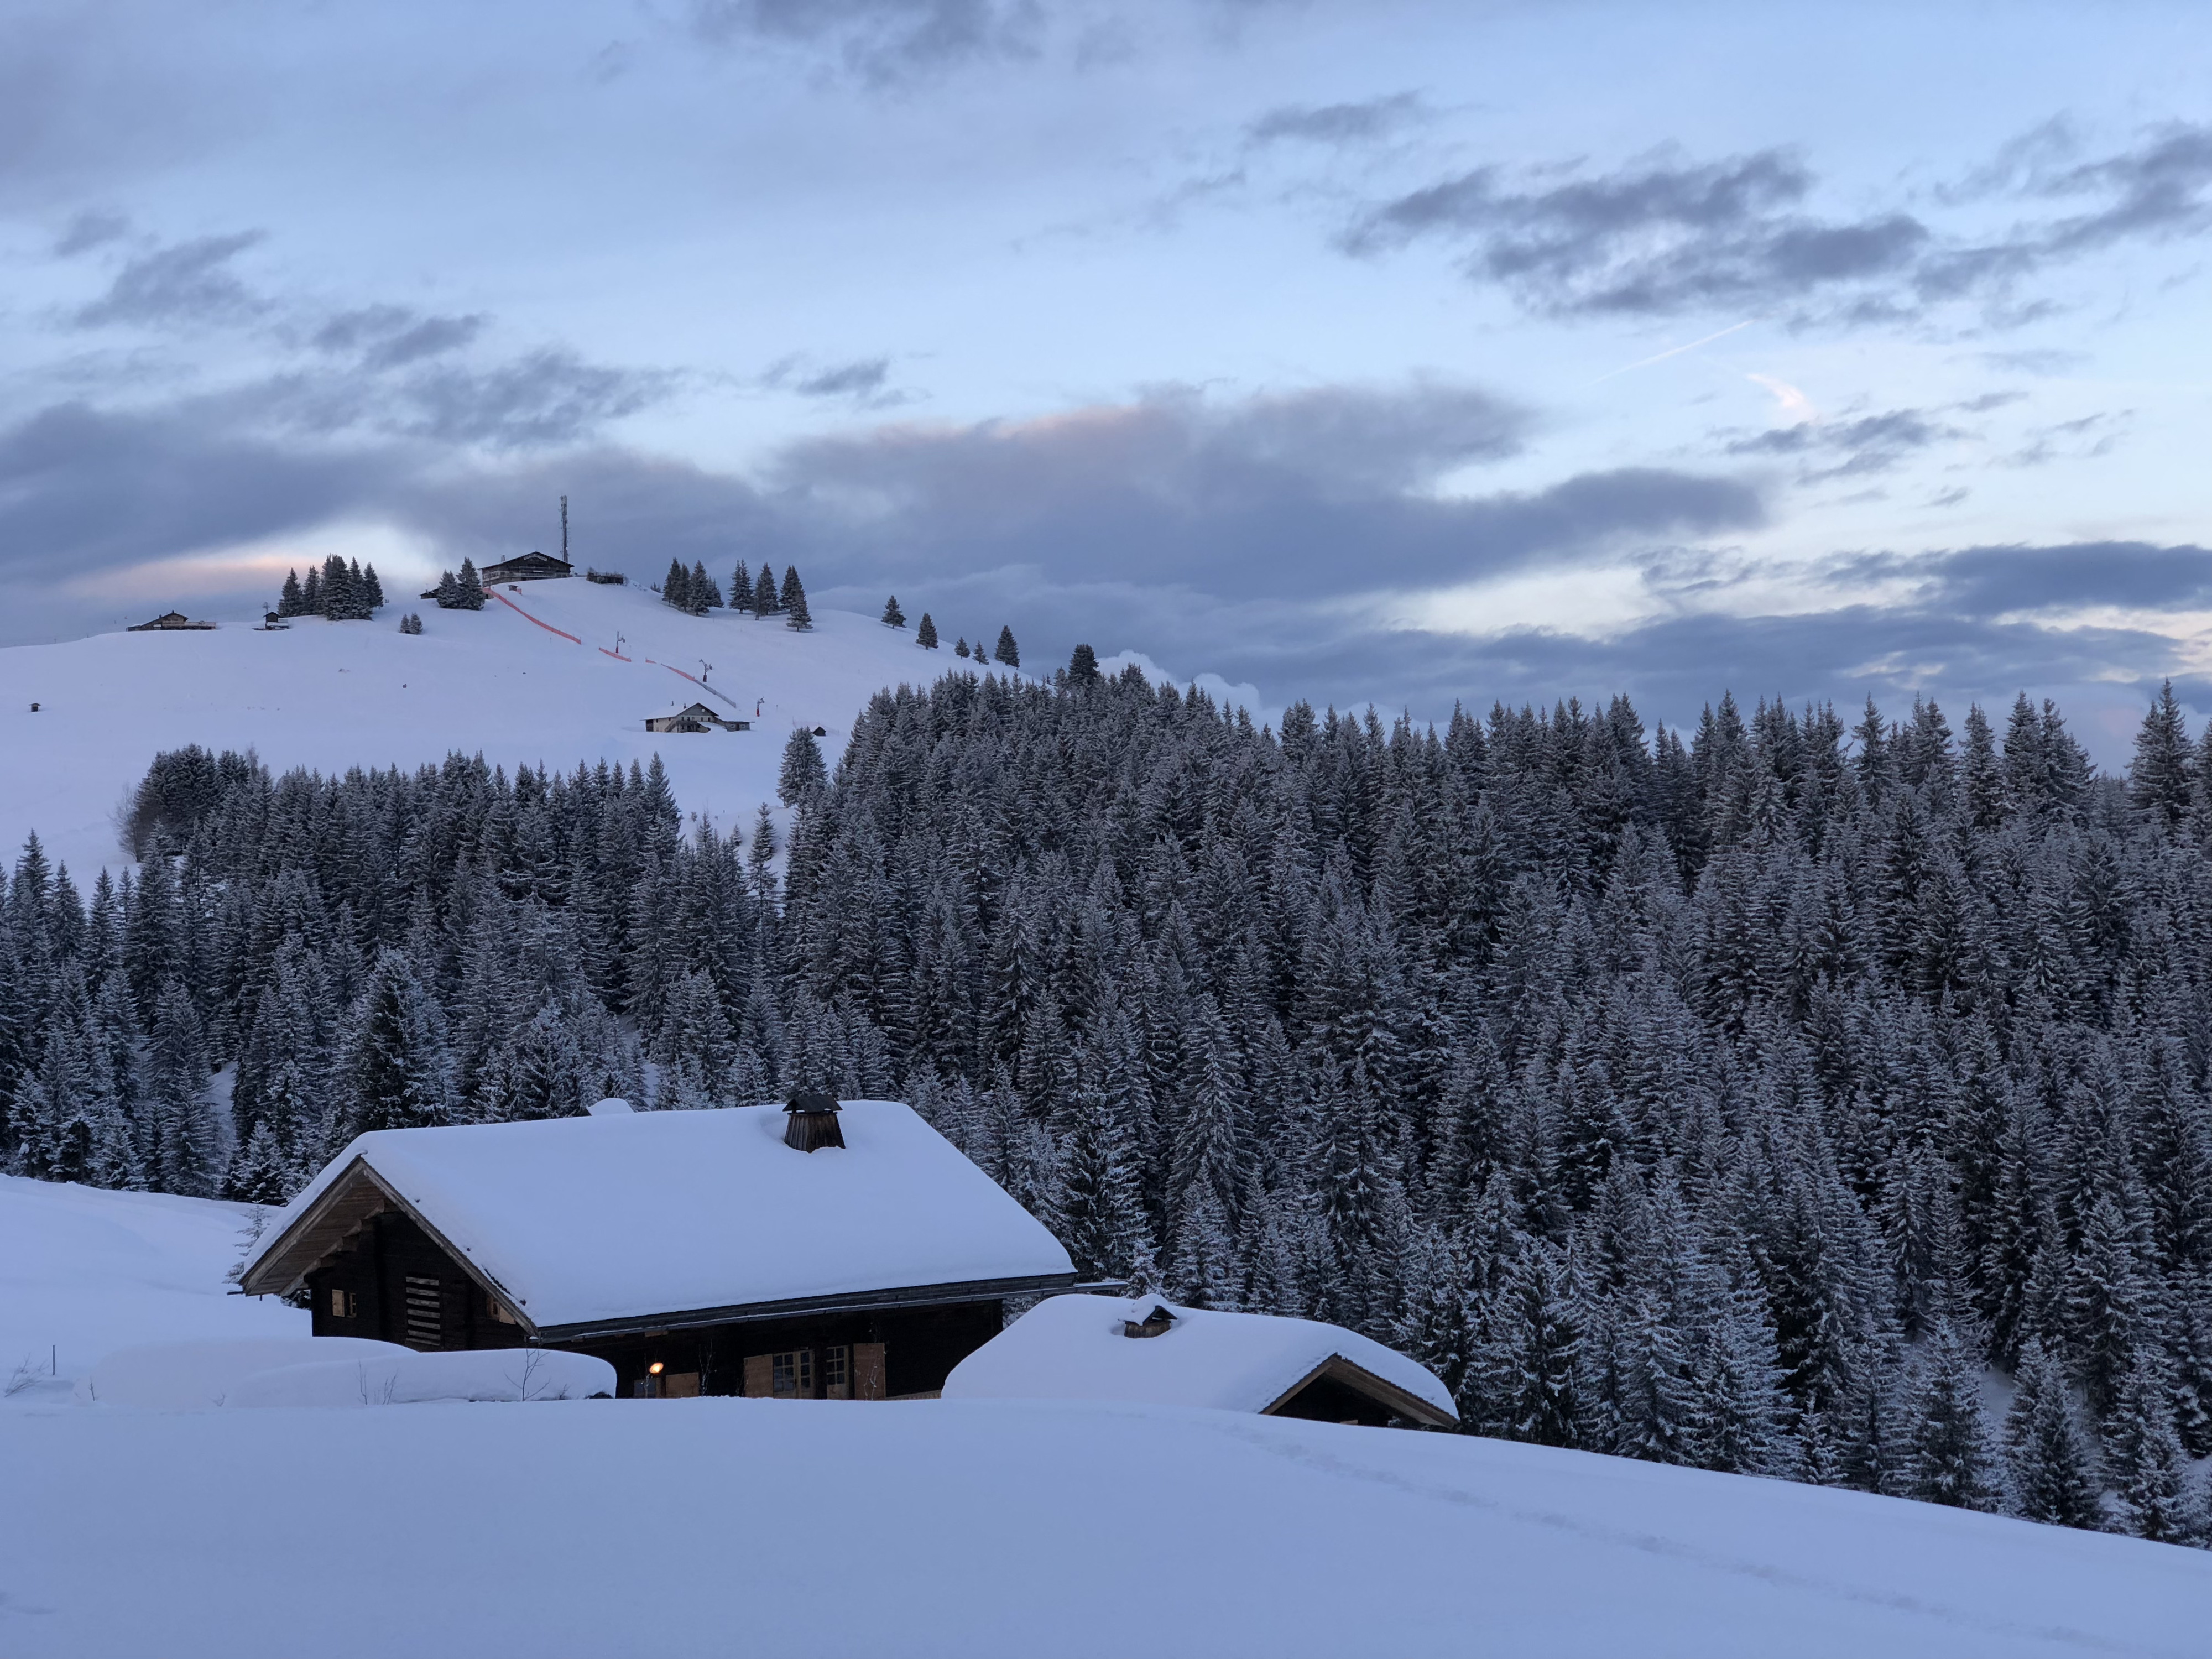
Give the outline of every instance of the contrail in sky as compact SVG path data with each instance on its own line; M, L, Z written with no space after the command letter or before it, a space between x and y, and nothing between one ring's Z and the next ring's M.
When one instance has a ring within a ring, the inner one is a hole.
M1621 374L1695 349L1750 325L1756 319L1747 319L1697 340L1669 349L1611 371L1588 384L1595 386Z

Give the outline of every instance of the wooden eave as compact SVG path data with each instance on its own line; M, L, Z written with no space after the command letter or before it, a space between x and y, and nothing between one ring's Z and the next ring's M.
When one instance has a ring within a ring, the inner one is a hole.
M357 1155L241 1279L240 1290L248 1294L288 1294L374 1217L388 1207L405 1214L451 1260L513 1316L527 1336L540 1335L520 1302L385 1180L365 1159Z
M1315 1381L1328 1376L1388 1407L1397 1415L1428 1427L1453 1428L1458 1425L1458 1418L1340 1355L1331 1354L1262 1409L1261 1414L1274 1415Z
M726 1324L764 1322L817 1316L988 1301L1073 1288L1076 1275L1066 1273L912 1286L647 1314L544 1326L537 1332L542 1341L563 1342Z

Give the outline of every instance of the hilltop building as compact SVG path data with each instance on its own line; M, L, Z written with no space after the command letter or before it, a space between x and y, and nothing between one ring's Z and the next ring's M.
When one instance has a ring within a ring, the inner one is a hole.
M511 582L570 577L574 573L572 565L562 558L534 550L530 553L484 567L481 579L484 583Z

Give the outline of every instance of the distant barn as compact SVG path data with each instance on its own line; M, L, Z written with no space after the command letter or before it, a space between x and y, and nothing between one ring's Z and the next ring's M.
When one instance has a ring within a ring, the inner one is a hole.
M485 567L481 573L481 579L484 583L514 582L537 580L566 578L573 575L573 565L559 558L537 550L522 556Z
M750 730L750 720L726 719L703 703L696 702L674 714L647 718L645 728L653 732L702 732L714 729L739 731Z
M131 626L127 631L160 631L212 630L217 625L211 622L191 620L181 612L171 611L148 622Z
M425 1350L542 1346L592 1353L615 1364L624 1396L726 1395L844 1399L933 1395L954 1365L1000 1331L1005 1299L1072 1286L1073 1263L1050 1231L903 1103L799 1097L793 1106L654 1112L368 1133L354 1139L268 1227L242 1273L249 1294L307 1294L315 1334L376 1337Z

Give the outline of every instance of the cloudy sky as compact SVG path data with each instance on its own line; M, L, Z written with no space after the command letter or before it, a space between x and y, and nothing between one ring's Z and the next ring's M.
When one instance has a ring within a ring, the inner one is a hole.
M73 636L173 604L217 614L265 598L286 564L341 550L402 577L554 542L566 492L580 559L647 576L684 559L797 562L817 603L931 611L949 637L1012 625L1033 661L1085 641L1242 687L1265 710L1299 696L1441 717L1453 703L1632 694L1648 720L1685 722L1711 696L2008 702L2020 688L2060 696L2102 758L2120 761L2148 687L2169 674L2200 712L2212 690L2212 8L1963 4L1048 3L1048 0L655 0L650 4L16 4L0 24L0 643Z

